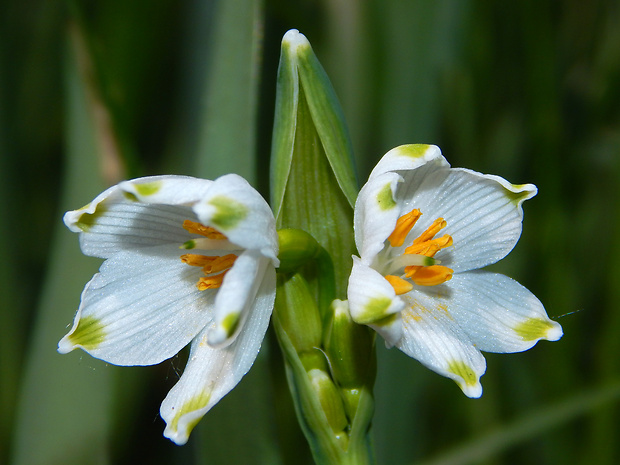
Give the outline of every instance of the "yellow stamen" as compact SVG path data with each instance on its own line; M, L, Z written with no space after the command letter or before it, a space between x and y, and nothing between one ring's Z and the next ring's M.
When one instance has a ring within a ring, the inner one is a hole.
M398 218L395 228L387 239L392 247L398 247L402 246L404 242L406 237L422 214L419 209L413 209L412 211Z
M413 284L397 276L391 275L386 275L385 278L394 289L396 295L401 295L407 293L413 289Z
M410 246L405 249L405 254L411 254L424 255L429 257L433 257L437 252L443 248L451 246L453 243L453 238L449 235L444 235L443 237L435 239L428 240L424 242L416 243L415 242Z
M453 270L444 266L438 265L433 265L425 267L415 267L418 268L411 276L408 276L415 284L423 286L433 286L441 284L451 279L453 274Z
M413 245L414 245L431 240L437 233L447 225L447 222L442 218L437 218L429 228L416 239L413 241Z
M441 284L451 279L453 273L452 269L434 263L440 263L432 258L439 250L453 245L453 238L447 234L442 237L434 238L439 231L447 226L447 222L442 218L437 218L429 227L406 248L402 257L392 260L392 263L399 263L404 266L404 275L400 277L392 275L385 276L385 278L395 290L397 295L405 294L414 288L410 281L421 286L432 286ZM398 219L396 227L388 239L393 248L402 246L406 237L421 215L419 209L415 209ZM403 260L407 257L415 256L428 258L432 263L425 264L421 262L419 263Z
M211 263L207 264L203 267L203 272L207 274L220 272L231 268L237 258L237 256L233 254L229 254L219 257L214 257L215 259Z
M206 226L200 223L191 221L186 219L183 223L183 228L189 232L193 234L197 234L201 235L210 239L228 239L225 235L221 233L214 228L209 226Z
M232 254L221 256L208 256L196 254L185 254L180 257L183 262L191 266L199 266L203 267L203 272L206 274L216 273L232 267L237 257L236 255Z
M228 270L227 270L219 274L212 276L203 277L199 278L197 285L198 290L203 291L208 289L212 289L221 287L223 279Z
M198 254L184 254L180 257L184 264L192 266L202 267L202 271L207 275L214 273L221 273L216 275L210 276L200 277L197 283L197 288L201 291L217 288L221 286L225 274L233 265L238 256L233 254L229 254L221 256L210 256ZM183 248L194 248L198 242L203 241L207 242L207 239L214 240L227 240L227 237L212 227L206 226L200 223L189 220L184 220L182 227L190 233L200 235L206 238L206 239L195 239L184 244ZM207 249L212 247L202 245ZM190 242L192 246L187 246Z

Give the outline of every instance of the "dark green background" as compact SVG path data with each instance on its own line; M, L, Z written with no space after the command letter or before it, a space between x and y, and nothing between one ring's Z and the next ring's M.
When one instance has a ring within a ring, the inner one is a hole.
M80 256L77 239L60 224L63 211L83 206L105 187L124 177L175 172L211 177L230 171L240 172L268 196L268 162L280 40L286 29L297 28L308 37L339 95L348 122L362 182L383 152L403 143L437 143L451 164L502 176L515 183L533 182L540 194L526 203L523 237L511 255L493 268L517 279L535 293L564 328L565 336L557 343L544 342L522 355L489 355L482 399L466 399L453 383L425 369L396 350L380 349L374 429L376 455L380 463L438 463L523 464L612 464L620 462L618 403L620 392L620 203L620 5L613 1L437 1L409 0L267 1L138 0L82 1L10 0L0 9L0 461L19 464L228 463L308 463L310 456L290 410L277 347L270 338L249 376L203 420L187 446L179 448L162 437L158 406L185 363L177 358L152 368L115 368L77 352L63 358L54 351L78 307L80 290L98 266L98 261Z

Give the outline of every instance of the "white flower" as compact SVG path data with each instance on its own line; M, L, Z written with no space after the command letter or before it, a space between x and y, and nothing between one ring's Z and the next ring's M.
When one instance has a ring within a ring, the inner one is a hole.
M245 180L236 175L225 175L213 181L181 176L156 176L123 182L105 191L82 209L65 213L64 220L69 229L78 233L83 254L106 259L99 271L85 287L72 329L59 343L58 350L63 354L80 347L95 357L116 365L152 365L170 358L191 342L189 361L181 378L163 401L160 412L167 425L163 434L178 444L185 444L193 428L203 415L238 383L254 362L268 325L275 298L275 269L278 265L278 244L274 217L267 203Z
M361 258L355 257L348 289L348 297L352 317L356 322L369 325L381 333L389 347L393 345L438 373L454 380L468 397L480 397L482 390L479 379L486 369L485 359L480 352L516 352L530 349L539 339L558 340L562 335L561 325L549 319L541 303L530 291L506 276L479 269L496 262L508 254L518 241L522 227L522 203L536 194L537 188L532 184L514 185L497 176L485 175L465 169L451 168L437 146L407 145L392 149L380 160L360 193L355 206L355 239Z

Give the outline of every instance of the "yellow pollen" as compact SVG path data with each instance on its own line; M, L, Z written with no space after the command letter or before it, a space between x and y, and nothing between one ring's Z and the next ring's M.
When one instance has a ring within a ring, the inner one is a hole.
M396 295L401 295L407 293L413 289L413 284L397 276L391 275L386 275L385 278L394 289Z
M193 234L198 234L210 239L221 240L228 239L225 235L221 233L214 228L209 226L206 226L200 223L191 221L186 219L183 223L183 228L189 232Z
M387 239L392 247L398 247L402 246L406 237L422 214L419 209L413 209L412 211L398 218L395 228Z
M209 289L213 289L221 287L223 279L228 270L227 270L219 274L212 276L202 277L198 279L197 287L199 291L203 291Z

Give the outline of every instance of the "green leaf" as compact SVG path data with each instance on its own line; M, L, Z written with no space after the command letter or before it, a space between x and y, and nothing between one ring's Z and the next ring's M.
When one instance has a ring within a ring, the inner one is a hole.
M463 465L473 463L479 463L520 444L525 441L538 438L544 433L553 428L564 424L578 416L592 412L606 405L617 403L620 398L620 379L573 395L564 400L549 404L538 410L526 413L511 423L496 428L486 434L482 434L475 438L440 454L436 458L423 462L425 465Z
M210 179L233 172L242 176L252 184L256 186L257 176L256 141L257 107L259 85L259 71L261 43L263 23L263 0L230 0L218 2L214 20L214 31L210 38L212 44L210 65L201 92L204 105L204 112L198 116L202 126L199 134L198 151L194 175Z
M50 258L50 263L44 281L40 305L31 339L18 407L14 448L14 465L61 464L74 465L104 464L109 462L108 442L111 422L112 380L112 369L101 361L75 353L63 357L55 351L58 342L72 320L79 302L79 296L87 278L96 272L99 261L81 254L76 236L67 230L61 222L59 213ZM100 150L96 143L94 123L89 112L85 88L78 75L75 57L72 55L67 71L67 167L61 210L74 208L86 199L91 199L104 187L98 172ZM33 275L33 285L37 285L39 277Z

